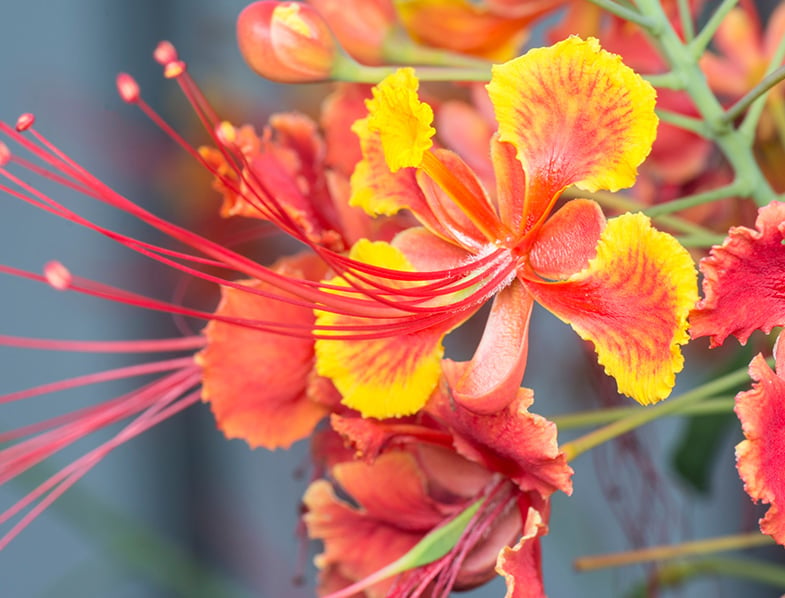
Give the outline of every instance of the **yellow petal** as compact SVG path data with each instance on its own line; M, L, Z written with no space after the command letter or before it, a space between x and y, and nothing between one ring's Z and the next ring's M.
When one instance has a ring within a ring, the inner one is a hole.
M343 340L319 339L315 342L316 370L320 375L330 378L343 397L342 403L360 412L364 417L387 418L408 415L416 412L424 406L439 380L444 349L441 341L448 328L440 326L384 338ZM413 271L413 267L399 250L387 243L362 240L354 245L350 255L352 259L372 265L404 271ZM363 326L369 327L398 321L393 316L407 314L403 311L397 312L392 307L390 319L361 317L320 310L315 311L317 326L357 326L361 335ZM344 279L337 277L327 282L334 285L348 286ZM399 282L401 287L411 287L413 283ZM334 331L334 335L345 335L347 331ZM330 335L331 331L318 331L320 335ZM390 287L390 281L384 283Z
M368 130L380 133L384 155L390 170L394 172L405 167L418 167L422 161L424 153L432 146L432 137L436 132L431 126L433 119L433 109L427 104L420 101L417 92L419 83L412 68L402 68L387 77L372 89L373 97L365 102L369 111Z

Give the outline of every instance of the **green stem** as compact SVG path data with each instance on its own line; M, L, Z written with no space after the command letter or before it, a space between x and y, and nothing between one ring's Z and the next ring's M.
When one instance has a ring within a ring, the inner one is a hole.
M627 21L648 29L652 28L656 25L651 18L639 11L621 5L610 0L590 0L591 3L606 11Z
M691 42L694 38L695 35L694 24L691 12L690 0L678 0L678 7L680 20L682 27L683 33L687 42Z
M756 531L752 533L738 534L676 544L657 546L636 550L578 558L573 564L578 571L584 571L666 560L695 555L704 555L719 552L734 550L741 550L756 547L776 544L772 538Z
M754 157L750 138L739 130L732 127L724 118L724 109L710 88L696 58L703 51L721 18L735 4L728 0L724 1L698 36L687 47L681 40L666 16L660 2L653 0L638 0L639 9L656 24L646 30L657 44L672 70L681 76L685 90L691 98L706 126L710 138L714 140L733 169L736 179L743 190L742 196L750 197L759 205L765 205L776 198L776 194L763 175Z
M759 99L764 97L773 87L781 82L785 79L785 65L778 68L764 78L730 108L725 112L725 120L730 123L734 122L740 116L755 102Z
M690 560L684 562L668 564L657 570L657 579L672 585L680 585L687 579L706 574L727 576L767 584L785 590L785 568L780 565L749 559L720 557Z
M595 447L657 419L676 412L691 404L716 395L749 381L749 375L746 367L715 379L681 395L645 409L638 409L632 414L565 444L561 448L569 461Z
M657 88L665 88L673 90L683 90L683 84L681 78L676 74L672 72L665 73L642 75L644 79L648 81L653 86Z
M764 97L762 97L754 101L746 115L739 129L750 141L754 140L757 127L760 117L766 105ZM775 72L785 59L785 36L780 41L770 62L764 75L767 76Z
M571 413L550 418L552 422L556 424L560 432L567 430L604 424L617 421L640 411L641 406L630 406ZM734 396L725 396L712 398L696 404L688 404L668 415L677 416L712 415L719 413L728 413L732 411L735 404Z
M692 132L702 137L709 139L713 138L713 133L704 120L698 118L692 117L662 109L657 109L656 113L660 120L678 127Z
M682 197L680 199L657 205L644 209L643 212L653 218L662 215L691 208L700 205L733 196L743 191L743 185L735 181L734 182L722 187Z
M491 70L491 63L485 63L480 67L416 66L416 74L420 81L474 82L486 82L490 80ZM353 61L343 61L336 64L336 69L330 74L333 80L361 83L377 83L397 70L399 66L372 66L362 65Z
M579 198L592 199L604 207L623 212L646 212L649 208L644 209L638 201L622 194L603 191L589 192L573 187L564 191L563 197L568 199L573 198ZM660 225L676 232L698 237L703 237L707 239L715 236L714 232L684 219L668 215L650 216Z
M722 245L726 237L722 235L703 235L699 236L693 235L681 236L677 237L680 244L687 248L693 247L694 248L710 248L717 245Z
M475 57L459 54L441 49L424 46L415 42L401 26L392 30L385 38L382 45L382 55L386 62L402 64L439 66L465 68L489 68L490 62Z
M687 46L691 56L691 61L696 62L702 56L708 47L722 22L729 12L738 4L738 0L723 0L698 34Z

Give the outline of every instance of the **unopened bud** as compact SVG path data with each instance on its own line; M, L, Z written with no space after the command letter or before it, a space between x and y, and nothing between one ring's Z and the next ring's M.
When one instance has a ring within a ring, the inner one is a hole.
M240 14L237 21L237 34L240 51L247 63L257 74L278 82L313 82L329 79L338 63L348 59L338 45L326 22L316 10L306 4L295 2L259 1L249 5Z
M27 130L32 127L35 122L35 118L34 114L30 113L23 113L18 117L15 128L18 132L22 132Z
M344 0L340 2L333 0L307 0L311 5L320 13L342 46L352 57L365 64L377 65L383 63L383 51L384 41L393 29L399 26L397 15L392 0Z

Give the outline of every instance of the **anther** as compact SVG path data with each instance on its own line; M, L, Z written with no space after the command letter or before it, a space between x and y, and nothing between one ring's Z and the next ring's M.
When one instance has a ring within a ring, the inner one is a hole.
M236 130L234 126L227 121L222 121L215 129L215 134L217 138L222 144L227 146L232 145L236 142Z
M165 64L164 69L164 77L168 79L176 78L180 76L185 72L186 68L186 63L180 60L176 60Z
M136 103L140 97L140 90L139 86L133 77L125 73L121 73L117 75L116 82L118 92L122 100L128 103Z
M154 59L163 66L165 66L171 63L178 61L178 55L174 45L167 41L161 41L156 47L153 54Z
M11 159L11 151L5 143L0 141L0 168L4 167Z
M61 263L57 261L49 261L44 267L44 275L48 283L56 290L65 290L69 288L72 281L72 277L70 271Z
M18 117L15 128L19 132L23 132L32 127L35 121L35 116L31 113L24 113Z

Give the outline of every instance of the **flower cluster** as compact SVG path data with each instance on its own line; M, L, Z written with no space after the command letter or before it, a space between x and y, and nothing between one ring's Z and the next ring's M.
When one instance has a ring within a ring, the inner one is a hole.
M556 423L532 412L536 398L526 382L532 312L536 303L572 328L636 414L668 398L684 365L683 344L708 335L714 348L733 334L744 344L753 332L785 325L785 204L775 201L779 173L766 174L783 150L785 103L773 84L785 77L782 5L764 28L752 6L724 10L697 36L693 29L703 2L639 2L636 10L615 2L419 0L334 3L314 0L307 2L255 1L236 19L239 48L252 71L282 83L341 81L324 101L318 119L292 112L275 114L260 128L221 120L205 98L172 45L163 41L154 51L166 77L177 82L213 141L194 149L149 106L129 74L117 76L118 93L176 140L211 176L219 216L238 222L252 220L295 241L297 249L264 263L142 208L105 185L40 133L30 113L0 131L15 147L0 142L0 190L219 289L220 299L212 310L150 298L78 277L57 261L38 274L0 265L0 272L67 290L207 322L200 331L181 338L116 343L0 337L3 345L61 350L183 353L176 357L6 394L2 404L103 380L157 374L157 380L98 405L0 434L0 484L13 479L84 436L126 421L122 429L0 513L0 525L17 520L0 539L0 548L115 447L198 401L208 404L222 434L271 451L310 439L314 476L305 493L303 522L310 538L320 541L318 592L327 596L443 596L503 576L509 598L545 596L540 543L548 531L553 493L572 494L573 457L646 421L637 415L560 447ZM785 342L774 346L775 370L759 354L749 366L754 388L737 394L735 406L746 439L737 448L739 472L751 497L771 504L760 530L785 545L782 425L785 414ZM35 185L39 174L157 229L179 244L177 249L147 243L94 223ZM445 337L460 331L488 305L482 336L463 362L445 350ZM430 81L465 82L458 99L426 86ZM537 26L549 44L518 54ZM760 206L754 230L744 225L750 198ZM704 297L698 295L696 256L700 260ZM657 405L644 412L652 419L669 412ZM731 224L728 238L704 253ZM546 25L561 10L558 25Z

